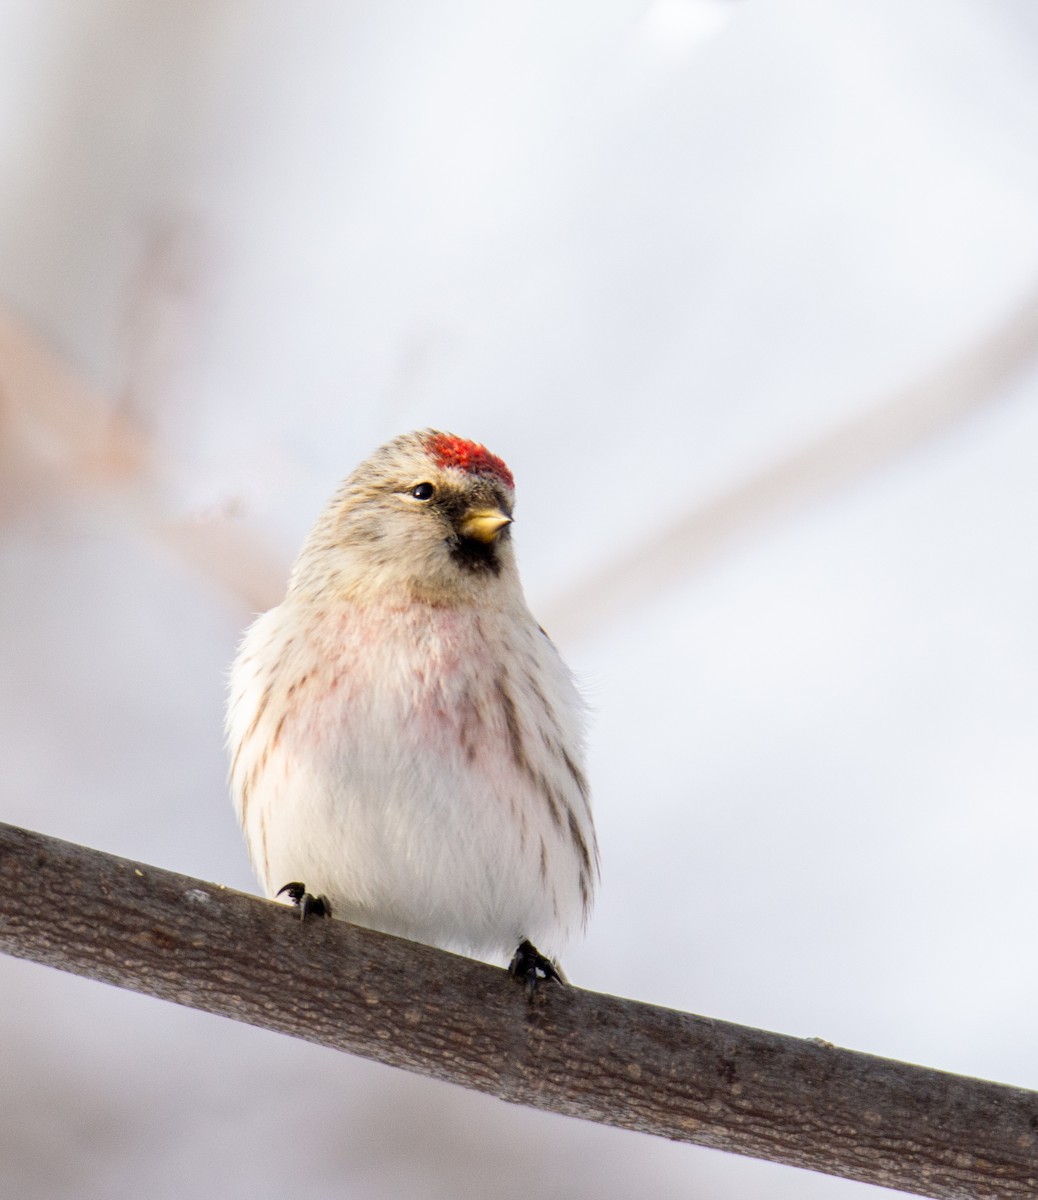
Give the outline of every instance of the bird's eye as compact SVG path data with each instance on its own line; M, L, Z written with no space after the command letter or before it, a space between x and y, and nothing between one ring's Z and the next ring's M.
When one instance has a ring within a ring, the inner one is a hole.
M410 489L410 495L417 500L424 501L430 500L435 495L435 488L433 484L429 482L422 482Z

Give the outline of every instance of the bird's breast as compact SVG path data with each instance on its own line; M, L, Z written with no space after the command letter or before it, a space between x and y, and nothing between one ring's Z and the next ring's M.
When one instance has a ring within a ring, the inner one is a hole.
M285 686L309 698L322 710L300 730L320 740L376 733L379 737L420 738L425 746L440 743L474 762L488 743L508 732L499 706L502 683L529 655L519 645L526 639L507 634L493 618L469 611L411 605L407 609L366 609L314 614L301 631L307 649L287 671L294 676Z

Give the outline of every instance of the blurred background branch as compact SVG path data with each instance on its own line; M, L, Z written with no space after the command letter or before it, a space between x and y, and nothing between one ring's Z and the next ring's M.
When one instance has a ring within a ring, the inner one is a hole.
M544 986L532 1006L500 969L334 920L300 923L294 911L207 883L6 825L0 825L0 948L9 954L478 1090L520 1104L933 1197L1033 1197L1038 1187L1038 1094L847 1051L818 1040L805 1041L581 990Z
M280 601L284 593L286 567L231 501L218 510L186 517L169 512L162 491L162 454L140 413L125 399L117 404L89 387L28 325L0 308L0 427L4 431L5 499L10 503L24 503L38 488L65 493L110 488L118 493L123 511L158 544L170 547L183 562L226 592L247 612L259 612Z
M548 604L541 617L553 636L564 643L628 616L736 539L783 514L883 468L901 456L942 435L984 407L1005 401L1008 386L1038 362L1038 290L974 343L918 381L760 467L736 485L662 521L652 536L606 561ZM145 429L135 420L132 405L108 406L85 386L26 326L0 311L0 392L24 447L49 467L59 469L65 485L118 482L134 491L132 508L153 535L209 580L231 594L248 612L259 612L281 601L288 568L231 501L220 510L185 519L165 512L157 500L156 459Z
M566 594L558 596L542 615L547 628L562 641L629 616L733 541L807 502L822 500L834 490L878 472L903 455L944 434L984 407L1005 401L1008 386L1038 363L1038 291L1033 292L998 324L970 346L920 380L761 467L734 486L667 520L645 541L586 576Z

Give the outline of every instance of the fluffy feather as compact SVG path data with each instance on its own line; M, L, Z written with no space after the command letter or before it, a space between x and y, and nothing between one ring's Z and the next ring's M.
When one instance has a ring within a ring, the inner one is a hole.
M268 896L293 880L328 899L333 915L391 933L482 956L508 956L526 938L553 955L587 919L597 872L597 851L582 762L583 706L564 663L525 606L508 529L513 500L509 469L481 446L435 430L402 436L378 450L347 479L314 526L298 557L285 601L258 619L246 633L232 672L227 724L233 798L255 869ZM495 520L472 523L472 513L497 513Z

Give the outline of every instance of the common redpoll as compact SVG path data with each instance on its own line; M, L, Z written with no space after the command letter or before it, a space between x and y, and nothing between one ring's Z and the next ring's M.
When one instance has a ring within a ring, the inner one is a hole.
M530 984L555 973L552 957L587 919L597 875L597 849L583 764L583 707L568 670L525 604L512 547L513 476L503 461L480 445L435 430L403 435L380 448L346 480L311 530L293 569L286 599L248 628L233 668L227 722L232 794L255 870L268 896L285 892L307 913L322 912L385 932L480 956L512 956L512 969Z

